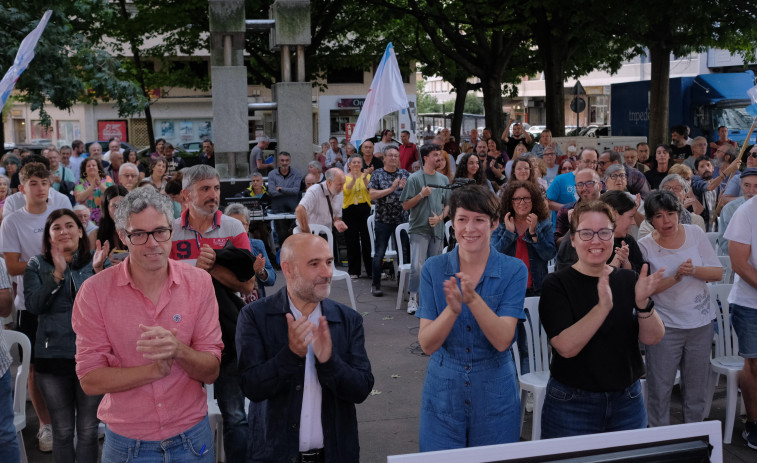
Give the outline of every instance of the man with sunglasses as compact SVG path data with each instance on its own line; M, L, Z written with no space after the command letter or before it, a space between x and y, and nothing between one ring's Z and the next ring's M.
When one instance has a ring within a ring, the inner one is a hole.
M124 462L128 455L151 461L163 460L213 462L213 437L207 417L207 397L203 384L213 383L218 375L222 346L217 304L211 279L205 271L170 259L173 211L172 200L151 188L140 188L128 194L118 205L114 219L118 235L130 252L124 262L96 274L81 286L74 303L72 325L77 337L76 369L83 391L90 395L105 394L97 414L107 426L102 456L102 463Z
M216 250L223 249L229 241L236 249L251 251L249 240L242 223L238 220L224 214L219 210L220 196L220 176L215 168L205 165L196 165L183 171L182 193L188 207L173 224L174 234L170 258L183 261L207 272L213 277L224 345L219 375L214 387L223 419L224 445L228 461L244 461L247 443L247 418L244 406L244 401L236 366L236 350L234 342L238 312L245 303L233 293L249 294L255 290L255 275L243 281L231 269L216 263Z
M575 206L581 201L587 201L599 199L601 193L602 185L599 175L594 169L581 169L575 173L575 186L579 199L563 206L558 212L554 235L556 246L560 244L569 230L570 215Z

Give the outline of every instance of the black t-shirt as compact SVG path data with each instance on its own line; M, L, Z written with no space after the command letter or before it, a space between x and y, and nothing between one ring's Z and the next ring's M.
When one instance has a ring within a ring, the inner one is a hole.
M517 139L511 136L505 144L507 151L508 156L512 156L514 152L517 145L523 143L530 152L531 146L526 142L525 135Z
M363 164L362 170L364 170L369 167L373 167L375 172L375 170L385 167L384 166L383 161L374 155L372 158L370 163L366 163L365 158L362 158Z
M671 159L685 159L693 155L690 145L685 145L680 148L674 145L671 145L670 148Z
M668 175L667 171L665 172L659 172L655 169L651 169L644 174L650 186L650 189L653 190L659 189L661 181Z
M614 269L610 276L610 286L613 297L613 308L595 334L574 358L564 358L554 349L550 368L551 376L561 383L573 387L594 392L622 391L639 379L644 371L638 344L639 324L634 314L636 273L630 270ZM598 302L597 277L587 276L570 267L548 275L543 282L539 311L542 324L550 339L576 323L593 309Z
M17 172L12 175L11 179L10 188L18 190L18 187L20 183L20 178L18 172Z

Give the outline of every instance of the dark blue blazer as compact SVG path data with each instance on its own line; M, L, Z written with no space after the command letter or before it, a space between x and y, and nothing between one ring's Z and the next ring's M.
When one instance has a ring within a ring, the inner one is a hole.
M296 461L299 455L299 433L305 369L305 358L300 358L289 349L287 321L285 315L290 312L286 286L272 296L258 300L244 307L239 316L236 335L239 371L244 395L250 399L249 422L251 439L247 462ZM326 462L359 462L359 444L355 404L364 401L372 390L374 379L365 349L362 316L351 308L327 299L321 302L321 309L328 323L333 346L331 359L324 363L316 362L317 375L322 389L322 422Z

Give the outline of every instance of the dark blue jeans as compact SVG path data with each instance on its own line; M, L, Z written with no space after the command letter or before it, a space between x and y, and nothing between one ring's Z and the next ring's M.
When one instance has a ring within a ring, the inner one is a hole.
M247 450L248 436L249 432L247 415L245 411L245 398L241 388L236 362L221 364L219 376L214 384L215 393L222 416L223 422L223 428L224 450L226 454L226 461L230 462L245 461Z
M399 224L393 224L376 221L374 228L375 237L374 246L374 254L372 263L373 285L380 285L382 270L382 264L390 239L392 239L396 228ZM409 262L409 241L403 239L401 244L395 243L395 247L399 252L403 252L405 257L405 262Z
M542 439L573 436L647 428L647 417L640 384L638 380L623 391L611 392L592 392L570 387L550 378L547 389L542 415Z
M97 410L103 395L91 396L84 393L77 377L73 372L65 375L50 374L37 372L36 376L37 382L50 414L53 433L53 463L97 463L99 451L98 438L98 426L100 421L97 417ZM75 434L77 440L76 449L74 445L74 438Z
M13 399L13 394L10 370L9 368L0 378L0 461L5 462L16 462L20 460L20 455L14 422Z

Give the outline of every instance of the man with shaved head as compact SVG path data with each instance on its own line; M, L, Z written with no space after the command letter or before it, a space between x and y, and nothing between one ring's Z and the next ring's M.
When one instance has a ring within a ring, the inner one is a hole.
M281 249L281 266L287 285L274 295L258 300L242 309L238 321L236 339L239 372L244 393L251 401L249 416L250 439L247 461L344 462L359 461L359 445L355 406L367 398L375 382L365 348L361 315L350 308L329 299L333 265L333 257L327 242L319 236L302 233L287 238Z

